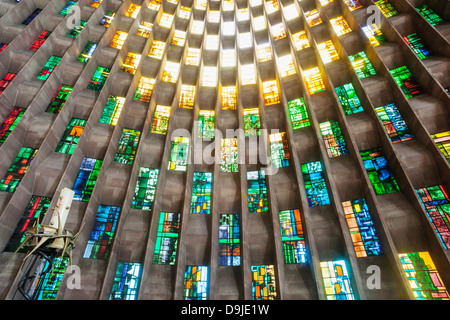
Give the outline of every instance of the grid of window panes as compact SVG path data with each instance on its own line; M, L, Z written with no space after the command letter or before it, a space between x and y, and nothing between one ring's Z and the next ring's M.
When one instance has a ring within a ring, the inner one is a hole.
M88 22L80 20L78 25L74 26L69 32L67 36L74 38L77 38L78 36L84 28Z
M135 74L141 60L141 55L133 52L128 52L128 53L122 66L122 71L129 73L134 75Z
M64 16L68 14L69 14L75 5L77 5L77 2L75 1L69 1L63 8L60 12L60 14Z
M134 209L147 210L151 210L155 199L156 190L159 177L159 169L154 169L146 167L140 167L133 198L131 207Z
M368 38L371 44L375 47L385 42L387 40L386 39L382 32L375 23L374 23L362 27L362 30L367 38Z
M60 62L62 58L60 57L55 56L51 56L37 76L37 79L43 80L47 80L54 70L58 65Z
M22 147L14 160L10 166L4 177L0 182L0 191L14 192L20 183L30 166L38 151L38 149Z
M45 30L41 32L41 33L31 45L30 44L29 50L36 51L40 48L47 38L50 36L51 32L46 30Z
M0 126L0 145L4 143L9 135L11 134L14 129L18 124L22 118L26 110L25 108L19 107L14 107L8 116L3 122Z
M222 87L222 109L225 110L235 110L237 106L236 99L237 94L237 90L235 86L229 86L225 87Z
M346 115L354 114L360 112L364 111L364 110L354 88L352 83L348 83L341 86L336 87L335 90L339 100L340 104Z
M239 266L241 261L240 252L241 249L240 244L240 214L221 214L219 218L219 248L218 252L219 258L218 266Z
M265 172L263 169L258 171L247 171L247 185L248 205L249 213L265 213L269 212L268 205L268 192Z
M64 105L67 101L70 95L73 90L72 86L65 85L61 85L51 102L47 108L46 112L56 114L60 112Z
M142 265L139 263L128 262L124 262L118 261L117 267L110 295L109 300L137 300L140 283L141 279L142 271Z
M56 148L55 152L63 153L72 155L76 147L87 122L86 120L82 119L72 118Z
M421 37L416 33L413 33L403 37L405 41L411 48L416 55L422 60L427 58L431 56L432 52L427 48L425 46L422 41Z
M171 110L171 106L157 105L155 111L153 118L152 126L150 132L165 135L167 132L170 118Z
M178 244L178 240L181 226L181 214L179 213L161 212L158 225L158 229L156 238L154 255L153 260L153 264L175 265Z
M33 295L33 300L55 300L62 280L65 274L69 261L69 257L62 257L64 258L58 256L54 259L51 271L47 273L43 276L38 279L37 289ZM48 270L50 267L48 260L44 262L45 265L43 270Z
M306 105L303 97L288 101L288 110L290 119L294 130L297 129L310 126L310 122Z
M22 23L22 24L27 25L31 23L37 16L42 10L43 9L38 8L34 10Z
M82 51L79 57L78 56L78 61L86 63L91 59L98 45L98 44L88 41L88 42Z
M323 80L318 67L314 67L303 72L303 76L308 90L310 94L313 94L326 90L326 88Z
M17 74L12 73L8 72L4 77L4 78L0 80L0 95L2 94L14 79L17 75Z
M338 16L338 17L330 19L330 22L336 34L339 36L346 34L352 31L350 27L347 22L343 16Z
M133 164L135 157L140 137L141 132L138 130L124 128L121 137L119 141L118 148L114 158L114 162L125 164Z
M363 257L382 254L379 240L365 199L362 198L349 201L342 202L345 216L355 251L357 257Z
M291 210L284 210L279 212L280 227L281 233L281 238L285 263L287 264L306 263L307 257L307 252L302 223L299 209L293 209Z
M75 193L73 200L76 201L80 201L89 202L99 174L103 161L97 159L84 157L79 170L79 171L72 189Z
M406 66L402 66L391 70L390 71L395 81L407 98L410 98L424 93L424 92L420 85Z
M251 265L252 281L252 296L253 300L277 300L277 290L275 276L275 269L273 265Z
M437 186L432 186L416 189L416 191L421 203L427 214L429 219L433 226L441 242L445 249L450 249L450 200L442 185L435 185Z
M413 295L416 300L449 300L450 298L449 294L428 251L421 252L404 253L398 254L398 255L403 271Z
M360 152L361 157L370 180L375 190L375 193L379 195L398 192L400 190L396 180L388 165L387 160L383 154L381 148L376 148L374 149L366 150Z
M351 62L356 73L359 78L362 79L376 74L376 72L371 63L367 57L365 52L361 50L361 52L351 55L349 55L350 62Z
M337 51L336 50L332 41L330 40L329 40L324 42L317 44L317 48L324 64L330 63L330 62L339 60L339 56Z
M117 31L113 38L111 42L110 47L115 48L120 50L125 42L126 38L127 40L128 33L123 31Z
M297 51L299 51L310 47L310 45L306 32L303 30L296 33L291 36L293 43Z
M391 141L394 143L407 140L412 139L413 136L410 132L404 120L398 110L395 104L387 104L389 105L382 106L375 108L376 113L382 122L385 129Z
M320 266L327 300L355 300L355 297L353 293L350 276L348 272L346 264L344 260L337 260L333 261L328 261L320 262Z
M221 140L221 157L220 168L221 172L238 172L238 138L225 138Z
M189 152L189 138L180 136L174 138L172 142L170 155L168 167L169 170L182 171L186 171L187 167Z
M359 0L344 0L345 5L346 4L350 11L353 11L363 7Z
M259 108L246 108L248 109L243 109L243 114L244 126L245 136L250 136L259 135L260 133L261 124L260 119Z
M450 161L450 131L445 131L447 132L442 132L434 134L431 135L431 137L435 143L436 145L447 160L449 163Z
M328 156L331 158L336 157L343 155L348 154L347 146L345 142L338 122L336 121L328 121L318 124L324 141Z
M391 3L390 3L386 0L378 0L380 1L376 1L375 3L383 14L384 14L384 16L388 18L394 16L398 14L398 11L393 7Z
M416 7L416 9L431 25L435 26L440 24L444 22L444 20L432 9L427 4L423 4Z
M193 214L210 214L211 212L212 186L213 176L212 172L194 172L193 181L193 186L191 202L190 213Z
M102 259L104 260L108 258L111 252L111 248L114 237L121 207L100 204L96 216L84 253L83 258L96 259Z
M179 107L182 108L192 109L194 107L196 88L196 86L188 85L182 85L180 94L179 99Z
M29 228L33 227L38 218L41 220L43 219L43 215L48 211L50 206L51 198L41 196L33 195L27 205L23 212L21 217L8 243L5 248L5 251L9 252L13 252L17 250L25 238L25 233ZM25 252L28 250L22 249L18 252Z
M209 267L202 265L187 265L184 276L184 283L183 300L207 300L209 295Z
M270 149L273 166L276 168L287 167L290 163L290 155L287 136L286 132L279 133L269 134Z
M326 182L323 173L323 169L321 161L313 161L301 165L302 172L309 206L311 207L330 204L330 200L329 196Z
M111 69L99 66L98 66L91 79L88 85L88 89L99 92L101 91L109 75Z
M120 116L125 102L125 97L119 97L114 95L110 95L107 101L99 120L100 123L109 124L115 126L117 125Z
M198 137L204 139L213 139L215 135L215 111L213 110L200 110L199 112L198 133Z
M156 80L151 78L142 76L140 79L134 98L136 100L144 101L145 102L149 102L153 91Z

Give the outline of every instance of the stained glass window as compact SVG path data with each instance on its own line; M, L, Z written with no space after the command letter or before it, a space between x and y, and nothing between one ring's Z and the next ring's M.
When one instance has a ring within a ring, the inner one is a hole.
M188 48L186 59L185 63L186 65L199 66L201 53L201 50L197 48Z
M240 266L240 259L240 218L239 214L221 214L219 218L219 253L218 251L219 259L219 266Z
M196 90L196 86L188 85L182 85L180 94L179 99L179 107L182 108L192 109L194 107Z
M39 278L37 286L38 290L37 289L33 296L33 300L55 300L62 280L66 271L69 261L68 257L60 258L62 257L56 257L53 262L53 267L51 272L46 273L43 277ZM48 260L45 264L44 269L48 269L50 266Z
M198 124L199 128L198 132L198 136L203 139L213 139L215 135L215 111L213 110L200 110L199 113L199 120Z
M303 73L304 79L306 83L307 88L310 94L314 94L318 92L326 90L326 88L320 72L318 67L316 67L304 71Z
M37 79L43 80L47 80L54 70L58 65L61 60L61 57L53 56L51 56L37 76Z
M343 16L341 16L334 18L330 19L330 22L337 36L340 36L348 33L352 31L346 20L345 20Z
M88 42L82 51L78 59L78 61L80 61L86 63L91 59L98 45L97 44L90 41L88 41Z
M310 47L310 44L306 33L304 30L291 35L292 39L292 40L297 51L299 51Z
M142 271L142 266L140 263L124 262L119 261L117 267L109 300L137 300L140 283L141 279Z
M265 7L268 14L270 14L279 10L278 0L264 0Z
M325 287L325 292L327 300L355 300L349 274L344 260L336 260L334 261L320 262L320 266L322 273L323 282Z
M182 47L183 47L186 39L186 32L184 31L179 30L175 30L174 33L172 40L172 44Z
M98 159L88 158L84 157L82 162L77 176L74 185L72 189L75 193L73 200L76 201L80 201L89 202L91 197L99 174L103 161Z
M281 238L285 263L287 264L306 263L307 258L306 247L301 218L300 214L300 210L296 209L291 210L284 210L279 212L280 227L281 233Z
M318 10L316 9L314 9L310 11L304 13L305 18L309 26L312 27L318 25L322 23L322 19L321 18Z
M11 73L7 73L1 81L0 79L0 96L10 84L17 75L18 74Z
M426 4L423 4L416 7L416 9L431 25L435 26L444 22L444 20L436 13Z
M416 55L422 60L427 58L431 56L432 52L427 48L425 46L422 42L422 40L418 34L417 33L413 33L411 34L403 37L405 41L411 48Z
M155 111L153 118L152 126L150 132L164 135L167 133L170 117L171 111L171 107L169 106L157 105Z
M348 115L364 111L364 110L354 88L352 83L348 83L341 86L335 88L340 104L346 115Z
M259 108L246 108L248 109L243 109L243 114L244 126L245 136L248 136L259 135L260 133L259 129L261 128L260 116L259 112Z
M212 186L213 174L209 172L194 172L193 181L193 185L191 201L190 214L211 214L211 206Z
M244 85L248 85L255 84L256 82L256 77L255 68L253 64L250 64L246 65L241 65L240 70L240 74L241 84Z
M194 266L188 265L190 266L186 266L186 269L184 277L184 287L183 300L207 300L209 295L209 267L207 266L196 265Z
M163 13L160 20L159 25L162 27L170 29L172 25L174 18L174 16L170 14L164 13Z
M100 123L109 124L115 126L117 125L120 116L125 102L125 97L119 97L114 95L110 95L103 110L102 114L99 120Z
M134 98L136 100L144 101L145 102L149 102L153 91L156 80L151 78L142 76L140 79Z
M280 103L280 96L279 91L278 84L276 80L273 80L269 81L263 82L263 90L264 102L266 106L275 104Z
M295 74L297 73L293 59L291 54L288 54L288 55L281 57L278 58L278 68L281 77L284 77Z
M265 170L261 170L257 171L247 171L248 205L249 213L265 213L269 212L268 205L268 192L265 174Z
M131 3L127 10L124 14L126 16L135 19L137 16L141 8L141 6L136 5L132 3Z
M25 108L19 107L14 107L8 116L3 122L0 126L0 145L4 143L9 135L11 134L14 129L18 124L23 116L26 110Z
M0 43L0 52L4 51L7 47L9 45L5 43Z
M73 7L78 4L77 3L76 1L69 1L63 8L60 12L61 15L65 16L71 12Z
M260 63L272 60L272 48L270 43L265 43L258 45L256 48L256 54Z
M122 66L122 71L132 74L135 74L138 67L141 59L141 55L136 53L130 52L129 51Z
M128 34L127 32L119 31L117 31L113 38L111 42L110 47L115 48L120 50L123 46L124 43L127 38Z
M120 211L120 207L105 205L100 204L98 209L93 227L84 253L83 258L98 259L106 260L109 256L116 229Z
M55 114L59 113L68 99L70 95L73 90L72 86L65 85L61 85L58 90L51 102L47 108L46 112Z
M175 213L161 212L159 220L153 262L154 264L175 265L177 252L178 240L181 227L181 217L180 213Z
M427 213L428 217L445 249L450 249L450 200L442 185L436 185L438 186L433 186L416 189L417 194L423 207Z
M27 229L32 227L39 217L42 222L43 215L48 211L50 206L51 198L33 195L27 205L8 243L5 248L5 251L10 252L16 251L25 238L25 233ZM21 249L20 252L24 252L27 250Z
M271 134L270 133L269 138L271 155L273 166L276 168L286 167L289 166L290 155L287 137L287 134L284 132Z
M364 51L359 52L353 55L349 55L350 62L351 62L356 73L359 78L362 79L376 74L376 72L371 63L367 57Z
M174 63L169 61L167 61L165 67L163 71L162 80L162 81L175 83L177 81L179 72L180 66L178 63Z
M153 27L153 24L149 22L145 21L141 21L138 28L137 35L142 37L147 38L150 36L151 31Z
M272 34L273 40L275 41L283 38L286 37L286 31L283 23L282 22L275 25L270 26L270 30Z
M349 201L342 202L345 216L355 251L357 257L363 257L381 254L380 242L375 229L365 198Z
M326 147L327 153L330 158L337 157L342 155L349 154L338 122L336 121L327 121L319 124L319 127Z
M388 18L394 16L398 14L397 10L386 0L378 0L380 1L376 1L375 3L383 14L384 14L384 16Z
M394 193L400 190L395 178L394 177L388 166L387 160L383 154L381 148L370 149L372 150L361 151L360 154L362 159L368 175L371 182L375 190L376 194L381 195L381 194Z
M275 270L273 265L251 265L252 281L252 296L253 300L276 300L277 295L275 275Z
M202 34L204 29L204 21L200 20L194 20L192 24L191 33L194 34Z
M294 130L297 129L310 126L310 123L307 108L303 97L288 101L288 106L289 116Z
M390 71L395 81L407 98L410 98L422 94L424 92L420 85L414 77L406 66L403 66L398 68L391 70Z
M353 11L357 9L362 8L362 6L359 1L360 0L344 0L345 5L346 4L350 11Z
M225 110L235 110L237 106L237 101L236 103L237 97L237 90L236 86L228 86L226 87L222 87L222 95L221 93L222 99L222 109Z
M406 278L412 292L416 300L449 300L450 298L449 294L429 253L427 252L416 252L412 253L403 253L398 255L401 264Z
M190 17L191 9L190 7L186 7L182 5L180 5L180 9L179 14L178 16L183 19L189 19Z
M221 140L221 159L220 168L221 172L238 172L238 138L225 138Z
M138 130L124 128L120 139L117 151L114 158L114 162L125 164L133 164L135 158L136 152L140 137L141 132Z
M336 50L332 41L328 39L328 41L321 43L317 44L317 49L318 49L323 62L325 64L329 63L333 61L339 60L339 56Z
M6 173L4 177L0 182L0 191L14 192L20 183L27 171L38 151L37 149L22 147L18 154L14 160Z
M222 68L233 67L235 67L236 63L236 50L232 49L224 49L222 50L221 51L221 60Z
M266 17L263 15L259 15L261 16L253 17L252 23L253 21L253 27L255 32L260 31L266 29Z
M367 25L362 27L362 29L364 33L369 40L371 44L375 47L385 42L387 40L386 39L382 32L375 23L370 25Z
M150 10L159 11L162 1L163 0L150 0L148 6L148 7Z
M102 19L101 19L99 24L104 27L107 28L109 27L115 18L115 13L111 11L106 11L106 12Z
M99 92L101 91L109 75L111 69L99 66L98 66L90 81L88 85L88 89L93 90Z
M218 73L217 67L205 67L203 68L202 77L202 86L209 87L215 87L217 83Z
M155 169L144 167L140 167L133 198L131 208L135 209L144 210L151 210L154 202L156 193L157 185L159 177L159 169Z
M150 49L149 54L148 56L156 59L161 60L163 55L166 44L166 43L162 41L155 40L152 42L152 46Z
M310 207L330 204L330 201L326 183L323 173L322 165L320 161L312 161L314 162L305 163L301 165L305 186L308 203Z
M450 131L449 131L438 133L431 135L431 137L444 156L447 160L449 163L450 161Z
M31 23L37 16L42 10L43 9L38 8L34 10L22 23L22 24L27 25Z
M87 23L86 21L79 21L79 25L77 25L69 31L68 35L66 35L73 38L77 38L78 36L84 28Z
M389 105L382 106L375 108L376 113L382 122L385 129L389 136L390 140L394 143L407 140L412 139L413 136L410 132L404 120L398 110L395 104L387 104Z
M182 171L186 171L188 162L189 152L189 137L175 137L172 141L171 151L169 160L168 169L169 170Z
M74 151L76 147L87 122L87 121L82 119L72 118L56 148L55 152L70 154L71 155Z
M38 37L31 45L29 48L29 50L36 51L40 48L47 38L50 36L51 32L46 30L45 30L41 32L41 33Z

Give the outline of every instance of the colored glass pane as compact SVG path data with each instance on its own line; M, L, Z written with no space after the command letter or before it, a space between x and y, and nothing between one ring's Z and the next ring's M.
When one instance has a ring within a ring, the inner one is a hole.
M326 183L323 173L322 165L320 161L312 161L314 162L305 163L301 165L302 173L303 175L308 203L310 207L330 204L330 201Z

